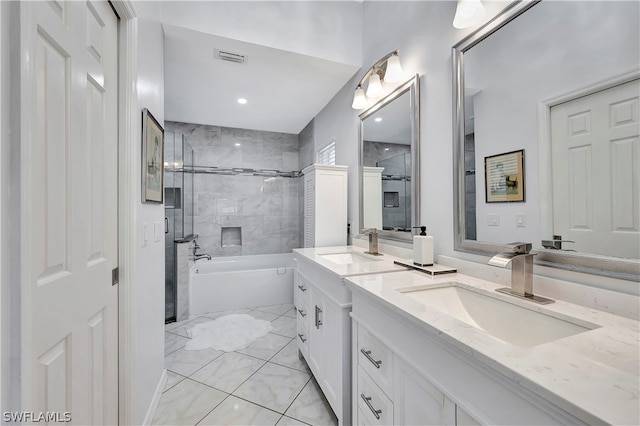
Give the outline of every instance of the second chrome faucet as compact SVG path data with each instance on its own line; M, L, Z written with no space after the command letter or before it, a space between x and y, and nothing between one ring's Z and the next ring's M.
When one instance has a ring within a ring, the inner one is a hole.
M367 234L369 235L369 249L365 253L378 256L383 254L378 252L378 236L376 228L368 228L362 230L358 236L358 237L363 236Z
M553 300L534 295L533 288L533 256L536 254L530 253L532 243L516 242L504 245L504 252L497 254L490 259L489 265L505 268L511 262L511 288L499 288L496 291L535 302L541 304L546 304L553 303Z

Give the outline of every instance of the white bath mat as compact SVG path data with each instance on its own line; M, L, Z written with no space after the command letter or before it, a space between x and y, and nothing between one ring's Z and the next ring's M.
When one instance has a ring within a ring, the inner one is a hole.
M192 339L185 345L185 350L201 350L209 348L230 352L245 348L259 338L265 336L268 332L272 330L271 321L259 320L247 314L230 314L208 322L198 324L187 331L187 335Z

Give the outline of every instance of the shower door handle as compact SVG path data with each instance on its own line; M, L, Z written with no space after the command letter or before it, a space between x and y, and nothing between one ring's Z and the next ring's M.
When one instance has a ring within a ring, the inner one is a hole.
M169 222L167 217L165 217L165 234L168 234L169 232Z
M315 325L318 330L321 324L322 326L322 322L320 318L320 314L322 313L322 309L320 309L320 307L316 305L315 308Z

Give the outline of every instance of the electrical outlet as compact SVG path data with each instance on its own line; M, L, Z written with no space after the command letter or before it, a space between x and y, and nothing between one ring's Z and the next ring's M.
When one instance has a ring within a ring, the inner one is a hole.
M487 214L487 225L490 226L499 226L500 222L500 216L497 214Z
M516 226L519 227L525 227L526 225L526 216L523 214L518 214L520 215L516 215Z

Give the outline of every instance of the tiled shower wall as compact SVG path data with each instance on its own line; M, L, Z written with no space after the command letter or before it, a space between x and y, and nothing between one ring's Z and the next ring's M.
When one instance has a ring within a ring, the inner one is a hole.
M195 200L194 217L194 233L199 235L198 242L203 251L214 256L226 256L281 253L289 252L300 245L302 206L299 178L271 177L196 173L194 181ZM199 166L299 171L298 157L299 151L298 135L185 123L164 122L168 131L184 134L194 150L194 165ZM237 228L240 228L241 246L236 243ZM226 238L223 245L223 230L226 236L233 234L233 238Z

